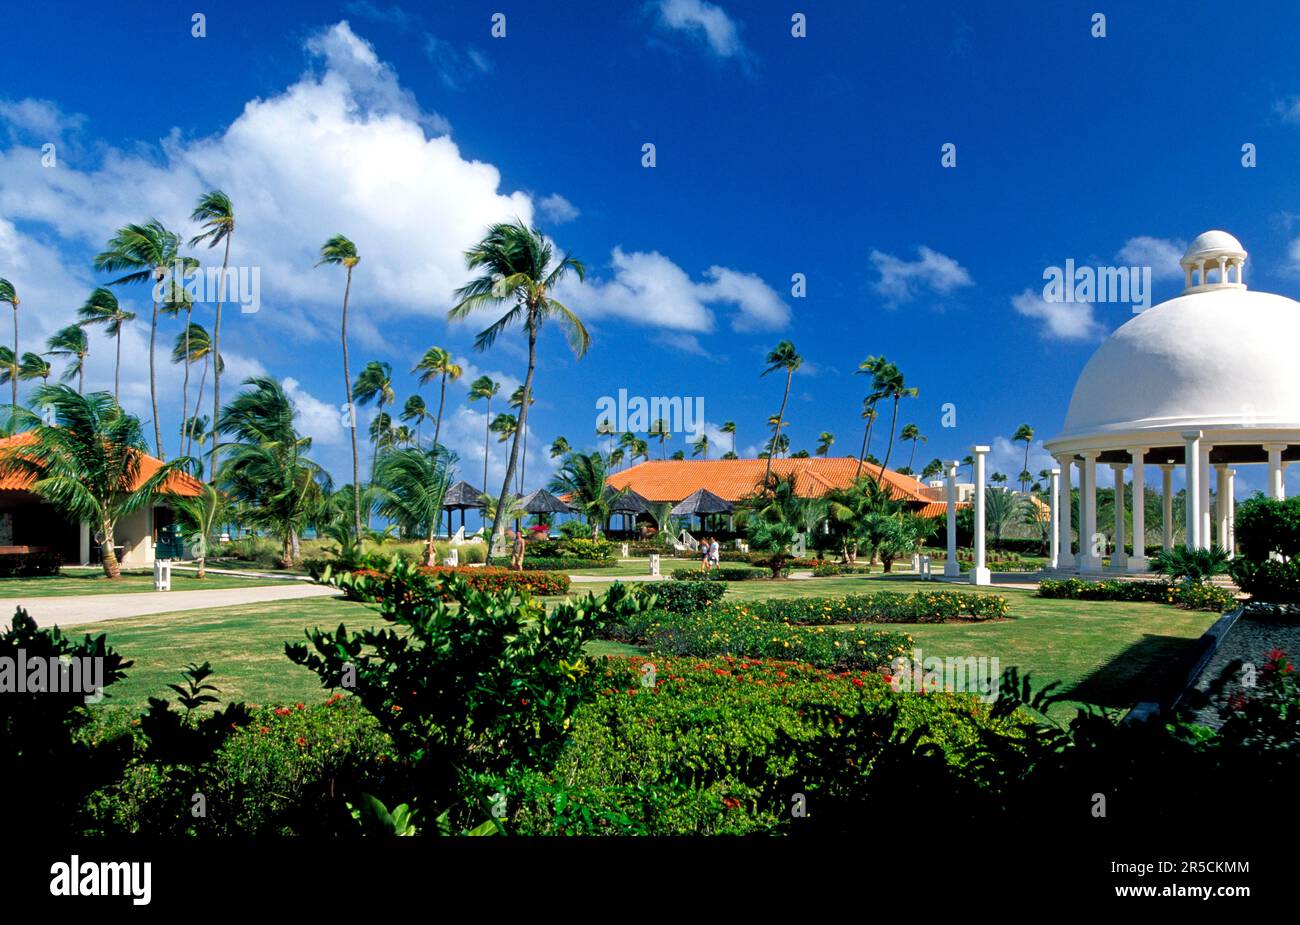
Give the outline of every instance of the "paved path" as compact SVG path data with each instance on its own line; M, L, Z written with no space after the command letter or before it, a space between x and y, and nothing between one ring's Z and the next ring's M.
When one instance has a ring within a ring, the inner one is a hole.
M340 596L342 592L332 587L286 582L277 586L165 592L117 593L43 597L24 597L20 595L0 599L0 627L8 628L15 606L25 607L40 627L56 625L65 627L108 620L188 610L226 607L303 598Z

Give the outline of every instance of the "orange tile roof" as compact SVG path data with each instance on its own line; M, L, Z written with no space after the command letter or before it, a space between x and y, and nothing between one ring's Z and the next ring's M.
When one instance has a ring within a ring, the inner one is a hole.
M764 477L768 461L761 459L737 459L733 460L655 460L644 462L608 476L608 484L617 489L630 488L652 502L679 502L696 490L704 488L733 503L753 493ZM858 472L857 457L810 457L772 460L772 471L782 477L794 473L796 493L805 497L818 497L833 489L849 487ZM862 475L881 473L891 497L920 505L920 511L928 516L946 513L946 502L937 501L923 493L924 485L913 477L867 463L862 468Z
M189 497L197 496L202 488L202 483L186 473L180 472L169 477L163 485L163 493ZM0 462L0 491L28 491L34 481L30 475L7 469ZM142 453L136 483L132 486L133 490L143 484L161 468L162 462L153 456ZM0 439L0 461L9 449L32 444L36 438L29 431L9 437Z

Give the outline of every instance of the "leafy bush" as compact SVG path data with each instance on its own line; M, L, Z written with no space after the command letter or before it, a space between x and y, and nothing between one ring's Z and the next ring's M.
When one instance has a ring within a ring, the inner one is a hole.
M533 570L569 571L612 568L617 564L616 560L608 559L584 559L556 556L543 557L539 556L526 555L524 561L525 569ZM500 557L490 560L489 565L497 567L506 567L510 564L507 558Z
M1159 581L1088 581L1076 578L1062 579L1045 579L1039 582L1038 593L1040 597L1059 599L1098 600L1163 603L1189 609L1224 612L1235 606L1236 598L1229 590L1209 584L1171 584Z
M1230 564L1230 571L1234 580L1241 590L1256 600L1274 603L1300 603L1300 557L1285 561L1266 559L1258 562L1240 556Z
M582 646L608 623L627 618L645 606L618 583L605 595L558 603L549 610L528 596L511 591L489 592L474 588L460 570L426 570L396 562L388 573L371 578L371 591L389 628L352 633L342 626L332 633L314 629L307 633L310 644L285 645L288 659L317 673L326 689L349 687L391 740L403 780L413 795L411 805L428 819L450 810L454 826L481 823L487 813L470 779L522 767L545 771L561 749L574 711L595 689Z
M1240 503L1235 510L1234 533L1242 557L1257 562L1269 560L1271 553L1289 559L1300 554L1300 496L1279 500L1257 495Z
M812 560L812 577L831 577L855 574L866 574L870 573L869 565L836 562L824 559Z
M644 597L654 597L656 602L653 606L675 613L691 613L706 609L710 605L722 599L727 587L725 583L714 581L688 581L682 580L662 583L642 583L637 586L637 592Z
M560 572L527 570L521 571L489 567L442 567L416 566L405 560L396 557L386 563L369 560L370 564L353 570L337 573L327 570L320 579L341 588L349 599L370 602L380 601L382 593L391 585L391 577L400 568L402 574L410 574L413 570L422 575L431 577L453 575L461 577L470 587L480 591L504 591L544 596L557 596L569 593L570 583L568 576Z
M1169 549L1162 549L1157 553L1152 562L1153 570L1174 580L1181 579L1188 583L1201 583L1217 575L1225 574L1228 570L1228 553L1217 545L1207 549L1192 549L1186 546L1180 546Z
M54 575L58 574L63 562L63 556L56 552L30 552L0 555L0 578Z
M670 574L674 581L694 582L699 581L740 581L758 579L769 577L767 572L752 568L740 568L718 567L707 570L701 569L676 569Z
M722 607L739 607L750 615L764 620L804 625L867 623L922 623L977 622L1011 617L1009 600L1001 595L946 591L920 591L907 594L892 592L853 594L837 597L803 597L744 604L723 602Z

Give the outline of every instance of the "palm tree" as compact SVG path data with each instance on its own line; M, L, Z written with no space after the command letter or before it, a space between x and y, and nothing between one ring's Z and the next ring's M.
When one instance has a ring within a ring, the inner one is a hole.
M526 485L527 436L527 430L523 430L520 457L520 485ZM518 410L523 406L523 387L519 386L510 396L509 405ZM535 397L531 393L527 401L530 407L535 401Z
M663 419L656 419L651 425L648 435L651 438L657 438L661 446L661 458L665 456L666 449L664 445L666 440L671 439L671 434L668 422Z
M552 493L570 495L568 503L585 515L594 539L610 520L613 503L624 493L606 488L608 474L605 458L598 452L588 453L576 452L568 455L547 486Z
M298 434L294 427L295 406L278 381L268 376L245 379L245 387L224 410L217 424L217 433L233 436L234 441L223 446L231 451L218 476L232 499L245 504L249 523L273 531L282 541L281 567L290 568L298 558L300 534L331 491L327 476L308 456L312 439ZM353 504L359 506L359 495Z
M991 485L985 488L985 504L986 526L992 534L994 548L1000 548L1003 532L1007 526L1017 521L1022 516L1024 507L1028 502L1021 496L1009 491L995 490Z
M18 311L20 300L12 283L8 279L0 278L0 302L7 302L14 311L14 344L12 349L14 358L18 356ZM17 398L17 374L9 376L12 384L12 413L16 419L18 409ZM15 423L11 419L11 426Z
M926 464L921 474L923 480L930 480L942 474L944 467L941 459L935 458Z
M395 401L395 391L392 385L392 369L390 363L379 361L370 361L363 368L351 390L357 404L364 406L375 400L378 408L377 422L381 417L388 420L387 426L380 428L378 433L383 434L391 425L391 420L384 410L385 406ZM377 460L378 452L378 443L376 439L372 459L372 479ZM376 432L372 426L372 440Z
M489 423L489 432L498 434L498 443L505 443L513 438L518 432L518 419L515 415L507 413L500 413ZM516 471L516 491L519 491L519 473Z
M140 465L146 447L139 419L126 413L106 391L83 396L64 384L40 386L34 396L33 405L52 409L55 423L48 425L31 412L25 412L33 440L0 455L0 472L15 474L32 480L32 491L73 522L90 522L102 537L103 567L107 579L118 579L121 570L114 551L114 531L118 520L152 504L168 482L179 476L185 459L162 464L149 478L140 483Z
M827 456L835 441L835 435L831 432L822 432L819 436L819 441L814 453L819 456Z
M386 412L381 411L373 418L368 431L368 435L374 446L376 456L372 461L372 478L378 455L379 448L387 450L392 448L395 435L391 416Z
M1033 428L1027 424L1022 424L1015 432L1012 439L1013 442L1023 442L1025 446L1023 471L1020 479L1022 493L1025 488L1025 483L1029 480L1024 476L1028 469L1028 455L1035 433Z
M437 565L435 538L445 495L451 480L451 457L447 450L435 442L429 452L419 448L408 448L386 454L379 463L374 479L378 511L380 515L397 524L406 536L422 535L426 540L425 565Z
M418 363L412 368L412 373L420 373L418 382L422 387L436 378L440 380L440 399L436 418L434 444L439 443L441 421L445 402L445 392L447 381L459 379L463 372L462 368L453 362L451 355L448 351L440 347L435 346L429 348Z
M190 240L191 248L206 240L209 248L224 244L221 280L219 284L212 339L212 354L220 356L219 342L220 338L222 310L225 294L225 284L229 261L231 241L235 227L235 217L231 200L222 190L212 190L202 196L191 215L191 220L200 224L204 231ZM219 360L214 369L214 391L213 420L219 419L221 408L220 375L221 365ZM209 468L209 481L215 483L218 460L217 448L215 442Z
M610 468L616 470L620 467L624 460L626 454L624 448L620 446L613 449L608 455L608 463Z
M761 376L783 369L787 372L782 402L776 417L771 445L774 449L779 439L793 374L802 363L802 359L791 342L783 339L767 356L765 361L768 365ZM765 475L771 475L771 455L769 455Z
M347 332L347 315L353 271L360 260L355 245L341 234L336 234L322 246L320 259L316 265L343 266L346 270L346 280L341 319L341 335L343 355L343 369L348 413L350 424L353 464L353 484L359 487L359 459L356 432L356 420L349 367ZM361 538L360 490L354 494L354 537Z
M15 390L17 383L21 377L21 367L20 358L15 355L12 349L6 345L0 345L0 384L13 383ZM11 414L7 425L12 430L16 428L19 415L18 406L15 402L11 407Z
M154 219L143 225L129 224L119 229L108 242L106 249L94 258L94 267L97 271L113 273L130 271L110 282L110 286L153 282L152 313L149 355L150 387L156 450L159 459L165 459L157 398L155 351L158 319L163 292L162 284L172 272L172 266L179 261L186 270L198 263L192 258L182 259L179 254L181 239Z
M176 279L170 279L163 284L163 292L159 312L175 319L183 311L185 315L185 323L179 338L182 348L182 358L189 353L189 340L192 321L193 297ZM186 361L183 368L182 432L189 417L188 393L190 364ZM187 455L182 449L182 455Z
M182 437L191 449L196 441L201 449L202 445L207 442L212 435L209 431L210 418L206 415L197 414L188 419L182 430Z
M906 424L900 432L899 437L900 441L911 442L911 452L909 456L908 469L911 470L914 462L916 448L918 443L923 444L927 443L928 439L920 433L919 428L914 424Z
M736 434L736 423L733 421L727 421L722 424L720 431L731 436L731 450L732 458L735 458L736 446L735 440Z
M42 355L26 351L22 356L17 377L25 381L41 378L44 384L48 384L48 379L52 372L52 366Z
M83 327L73 323L57 331L47 339L47 351L49 355L74 358L61 377L66 382L75 377L78 379L78 394L84 392L84 375L85 359L89 351L89 340Z
M530 397L536 364L536 342L542 324L549 318L556 318L565 330L575 355L580 358L588 349L591 338L578 316L550 295L557 284L572 271L581 282L585 276L585 268L581 262L567 254L555 261L553 249L541 232L517 222L492 226L484 239L465 254L469 270L482 269L482 274L457 291L458 303L448 312L451 319L464 318L479 309L513 303L508 311L476 337L476 350L490 349L499 334L518 322L526 328L528 340L528 368L523 386L524 396ZM526 431L529 401L523 401L491 534L493 545L504 536L504 523L499 516L517 463L520 431Z
M415 394L407 398L400 416L401 421L414 421L416 425L415 440L418 446L420 439L421 424L431 416L421 395ZM435 434L435 446L437 443L437 434Z
M631 448L631 459L634 463L638 457L647 462L650 460L649 444L647 440L635 438Z
M1186 584L1202 584L1217 575L1225 574L1228 570L1229 557L1227 551L1217 545L1212 545L1210 549L1192 549L1182 546L1159 550L1152 560L1152 567L1155 572L1168 576L1172 580L1182 579Z
M500 384L496 382L486 375L481 375L471 383L469 391L469 401L476 401L484 398L487 403L485 417L485 438L483 487L486 491L488 474L489 444L491 417L491 401L500 392Z
M916 397L919 393L918 388L906 386L902 372L893 364L889 364L887 369L882 373L881 384L885 397L891 398L893 403L889 441L884 459L881 465L881 471L887 468L893 445L899 405L902 398L907 397Z
M114 338L116 342L115 376L113 394L116 401L119 397L122 325L134 320L137 315L121 308L114 293L103 286L92 291L85 304L78 310L79 325L83 326L104 324L106 335Z
M191 422L201 419L206 422L209 418L196 414L202 403L209 364L213 362L214 346L206 329L201 324L189 323L185 332L178 334L172 352L172 363L186 363L187 369L190 364L201 361L203 365L198 392L195 405L196 413L192 418L187 418L191 423L185 430L184 438L187 442L185 455L192 455L192 447L195 433ZM213 364L215 385L215 376L224 371L224 359L218 356ZM204 438L202 430L198 438L201 444Z
M553 459L561 457L571 452L571 448L566 438L562 436L558 436L552 442L549 448L549 457Z
M685 450L677 450L671 455L670 459L676 461L684 460L685 456Z
M206 578L205 565L208 546L225 521L230 505L225 495L214 485L204 484L196 497L176 497L171 504L180 524L191 536L197 562L197 579ZM202 418L206 423L207 417ZM196 416L194 420L201 420Z
M698 456L703 455L706 460L708 459L709 440L707 434L701 434L699 438L692 444L692 456Z

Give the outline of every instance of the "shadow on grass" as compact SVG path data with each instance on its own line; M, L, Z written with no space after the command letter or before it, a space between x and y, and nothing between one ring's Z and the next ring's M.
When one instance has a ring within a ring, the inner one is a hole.
M1166 707L1180 691L1189 672L1207 644L1201 637L1186 638L1144 634L1142 639L1126 647L1098 668L1061 693L1067 699L1110 708L1127 709L1139 702L1154 701Z

